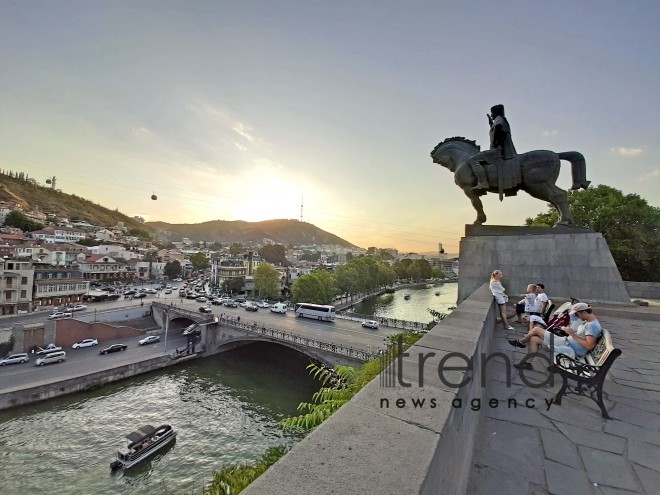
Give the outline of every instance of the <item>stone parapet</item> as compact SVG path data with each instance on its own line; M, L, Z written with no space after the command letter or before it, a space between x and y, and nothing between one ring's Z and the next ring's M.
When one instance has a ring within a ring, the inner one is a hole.
M504 274L503 284L513 303L530 283L543 283L550 298L555 297L567 298L572 297L589 302L630 303L629 295L605 240L601 233L576 231L576 229L530 229L534 234L522 233L527 228L519 227L497 227L485 235L471 235L461 239L458 302L462 301L489 279L493 270L500 269ZM474 229L467 229L471 232L481 232Z
M366 386L348 403L299 443L285 456L246 489L245 494L274 495L305 493L453 494L466 493L477 430L482 412L470 409L470 400L483 400L484 389L481 385L481 354L489 351L495 322L492 297L485 284L406 352L403 357ZM438 371L442 367L466 367L466 359L471 361L472 369ZM452 353L458 353L466 358L446 356ZM467 383L458 389L454 385L463 381ZM460 401L462 407L456 407L456 401Z

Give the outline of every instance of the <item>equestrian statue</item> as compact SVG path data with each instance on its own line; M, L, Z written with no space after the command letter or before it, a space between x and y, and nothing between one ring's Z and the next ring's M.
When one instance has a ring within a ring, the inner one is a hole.
M570 161L573 183L571 190L587 189L590 183L586 178L586 163L582 154L574 151L558 153L545 150L537 150L521 154L517 154L511 138L510 126L504 114L504 105L495 105L488 116L490 127L490 150L480 151L480 147L474 142L461 137L447 138L436 146L431 153L432 160L454 173L455 183L466 193L477 213L477 218L474 224L481 225L487 220L480 197L488 192L498 193L501 201L505 196L515 196L518 190L522 190L536 198L552 204L559 213L559 219L555 226L570 226L572 219L568 204L567 192L555 185L560 169L560 160Z

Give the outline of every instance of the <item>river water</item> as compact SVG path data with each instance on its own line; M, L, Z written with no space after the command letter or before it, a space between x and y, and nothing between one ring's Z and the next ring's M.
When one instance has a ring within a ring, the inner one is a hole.
M443 313L451 312L449 308L455 307L457 299L457 283L434 284L422 285L398 290L392 294L386 294L369 298L354 306L355 313L416 322L427 323L434 319L429 310L430 309ZM405 295L410 295L410 299L405 299Z
M278 425L280 419L297 414L296 408L301 401L309 401L319 384L309 377L305 368L309 362L307 358L287 348L259 343L110 385L93 392L75 395L0 413L0 493L16 495L103 494L200 494L203 481L211 478L213 471L229 464L255 461L270 446L294 443L300 439L298 435L284 433ZM428 309L445 312L456 303L457 285L453 283L410 288L367 300L356 307L356 312L403 320L427 322L432 319ZM125 435L145 424L159 425L165 423L173 424L178 434L176 442L171 448L124 472L111 473L109 466L117 449L126 445Z
M167 494L200 492L202 480L209 480L213 471L227 464L256 460L270 446L295 443L296 435L284 434L277 424L280 419L295 414L300 401L308 401L319 386L306 373L307 358L286 348L264 344L254 344L236 350L107 386L99 390L0 413L0 491L4 494ZM176 443L166 451L124 472L112 474L108 466L118 448L126 445L125 435L145 424L157 425L171 423L178 432Z

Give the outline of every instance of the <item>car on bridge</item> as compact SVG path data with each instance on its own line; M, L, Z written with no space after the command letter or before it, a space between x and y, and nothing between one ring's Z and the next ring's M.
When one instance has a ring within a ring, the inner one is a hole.
M137 298L142 298L147 297L147 294L143 292L139 292L132 297Z
M375 320L364 320L366 321L362 321L361 326L366 328L377 329L379 328L379 323Z
M196 298L196 302L207 302L207 297L203 296L199 296Z
M82 311L87 309L87 305L81 304L77 304L71 307L70 306L70 310L74 312L77 311Z
M110 346L104 349L100 350L99 354L103 355L106 354L117 352L124 351L126 350L128 346L127 344L120 343L118 344L113 344Z
M198 323L194 323L186 327L182 333L185 336L193 334L197 334L201 333L201 328L200 330Z
M74 349L86 347L89 347L100 344L98 343L100 342L96 339L85 339L80 342L74 343L72 347Z
M37 355L43 355L54 352L61 351L62 351L62 347L58 346L57 346L53 343L51 343L46 346L46 348L41 348L37 351L36 352Z
M205 314L212 313L212 309L210 307L206 306L203 306L199 308L199 310L200 312Z
M54 320L57 319L65 318L70 317L72 316L72 312L68 311L57 311L59 312L54 312L49 315L48 314L48 319Z
M160 336L158 335L151 335L139 340L139 345L146 345L154 343L160 342Z

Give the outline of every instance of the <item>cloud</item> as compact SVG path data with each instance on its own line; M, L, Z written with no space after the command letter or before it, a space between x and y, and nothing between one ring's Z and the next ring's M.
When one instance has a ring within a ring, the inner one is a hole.
M621 156L628 157L632 157L637 156L643 153L643 148L631 148L619 147L617 148L610 148L610 151Z
M554 136L558 134L558 132L557 130L553 130L549 131L550 130L544 130L543 132L542 130L542 135L545 136Z
M133 135L137 137L146 136L152 136L153 132L149 130L144 127L140 126L141 127L134 128L132 131Z
M255 142L255 138L248 132L252 130L250 127L246 126L239 122L232 127L232 131L233 130L246 139L248 142L253 143Z
M241 144L234 141L235 146L240 150L243 151L247 151L247 148Z
M638 180L642 181L646 181L650 179L654 179L660 177L660 169L656 169L640 177Z

